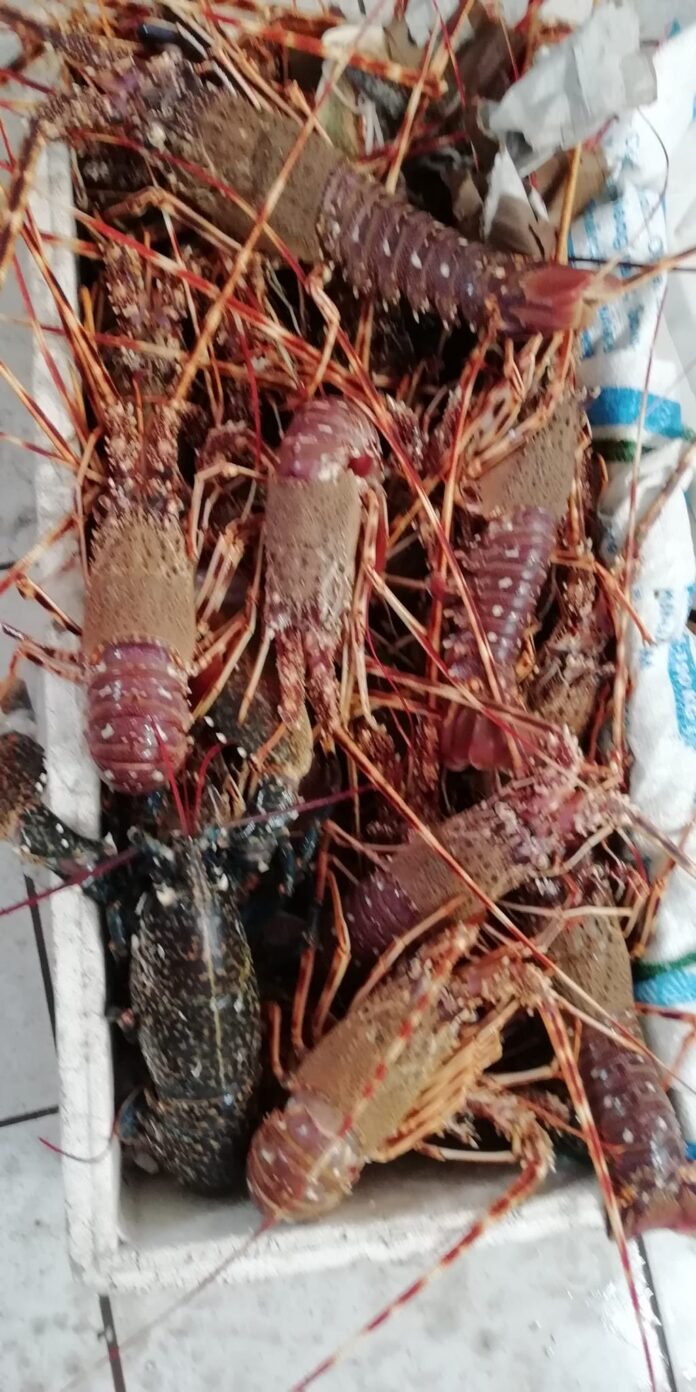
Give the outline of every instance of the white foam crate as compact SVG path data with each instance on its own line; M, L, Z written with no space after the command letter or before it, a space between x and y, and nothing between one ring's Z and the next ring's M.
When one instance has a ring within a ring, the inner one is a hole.
M369 1168L352 1197L332 1216L310 1225L282 1226L243 1250L260 1217L248 1200L208 1200L188 1194L163 1178L122 1174L118 1140L112 1137L114 1098L110 1026L106 1024L104 955L97 909L76 889L69 889L45 901L54 939L62 1149L71 1155L91 1159L91 1164L63 1158L69 1253L77 1277L103 1292L193 1286L215 1273L215 1281L235 1283L345 1267L361 1258L384 1264L422 1255L424 1265L467 1227L512 1177L508 1167L442 1166L423 1160ZM47 796L53 811L86 834L98 835L100 820L99 784L84 741L84 698L82 688L47 674L44 679ZM482 1239L500 1247L505 1270L511 1259L530 1270L545 1238L568 1244L586 1231L595 1247L604 1221L593 1180L573 1166L563 1167L531 1201ZM72 226L69 163L64 149L54 146L42 157L33 198L33 211L41 230L69 235ZM73 505L73 482L68 471L42 460L37 469L36 497L39 531L52 527ZM41 354L36 351L31 389L43 410L69 441L71 424ZM68 540L51 560L51 591L67 582L75 616L80 587L76 543ZM71 303L76 304L76 266L71 253L54 244L50 252L54 274ZM30 289L40 321L56 321L52 295L35 267L30 268ZM70 357L62 340L51 340L51 352L67 380L70 376ZM616 1385L618 1392L638 1392L635 1364ZM642 1264L637 1261L636 1276L647 1308ZM656 1363L661 1358L651 1335Z

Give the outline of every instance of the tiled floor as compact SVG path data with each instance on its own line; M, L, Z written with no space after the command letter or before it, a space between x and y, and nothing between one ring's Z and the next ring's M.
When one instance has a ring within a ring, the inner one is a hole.
M0 1387L3 1392L204 1392L283 1392L418 1274L422 1264L414 1259L378 1266L358 1263L333 1273L298 1276L284 1284L207 1290L182 1303L169 1291L146 1296L100 1295L74 1284L66 1257L60 1158L41 1142L59 1143L49 944L44 943L40 911L23 910L0 919L3 950L0 974L0 1257ZM617 1254L598 1223L529 1240L511 1229L448 1272L402 1314L358 1348L322 1385L335 1392L361 1387L376 1392L457 1391L492 1392L513 1387L517 1392L642 1392L649 1385ZM662 1234L647 1241L648 1286L641 1285L660 1392L696 1392L696 1244ZM0 571L25 548L32 529L31 458L0 439ZM27 884L17 861L0 847L0 909L27 897ZM29 361L29 336L0 322L0 355L23 378ZM0 419L4 433L25 435L27 424L10 391L0 392ZM28 627L40 621L33 608L10 596L0 601L0 618ZM0 303L3 314L22 313L15 287L9 285ZM11 644L0 638L0 670L5 667Z
M172 1292L104 1299L72 1283L64 1248L60 1161L40 1140L58 1141L59 1130L55 1114L14 1118L0 1129L0 1186L4 1216L3 1262L0 1271L0 1361L3 1392L125 1392L158 1392L162 1389L202 1392L217 1386L235 1392L282 1392L419 1273L419 1263L412 1260L383 1267L357 1265L337 1274L300 1276L281 1289L264 1283L244 1290L214 1289L181 1304ZM466 1387L488 1392L513 1386L520 1392L643 1392L647 1379L616 1254L600 1228L551 1236L532 1245L513 1240L486 1246L439 1281L408 1311L361 1347L324 1384L340 1392L359 1387L384 1392L429 1388L450 1392ZM671 1366L657 1371L659 1392L685 1392L696 1387L696 1343L693 1318L696 1261L685 1264L683 1242L660 1239L655 1245L656 1286L667 1326ZM56 1077L49 1048L42 1057L48 1076ZM651 1325L648 1296L644 1293L647 1322ZM655 1336L652 1356L660 1359Z

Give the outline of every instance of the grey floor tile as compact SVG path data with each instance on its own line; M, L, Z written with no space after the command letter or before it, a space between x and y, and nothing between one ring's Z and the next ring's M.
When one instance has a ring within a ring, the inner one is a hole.
M633 1314L615 1249L599 1228L523 1242L502 1240L468 1255L377 1333L362 1341L344 1364L318 1384L329 1392L399 1392L427 1388L443 1392L497 1392L510 1386L520 1392L645 1392L647 1380ZM128 1392L154 1392L174 1386L196 1392L218 1387L241 1392L288 1392L296 1381L422 1271L422 1263L411 1260L387 1266L359 1264L341 1271L293 1277L281 1286L270 1284L209 1289L162 1318L176 1296L115 1296L113 1305ZM132 1343L129 1336L154 1320L145 1337ZM669 1392L669 1380L658 1367L659 1392ZM654 1333L647 1314L654 1357L659 1360ZM642 1287L642 1302L648 1310L648 1296Z
M652 1279L674 1375L676 1392L696 1392L696 1240L682 1235L662 1232L648 1235L644 1240Z
M102 1320L96 1295L73 1284L66 1254L60 1159L40 1144L39 1135L58 1142L57 1118L50 1117L0 1129L0 1190L3 1207L0 1274L0 1382L4 1392L55 1392L87 1362L92 1361L104 1343ZM88 1392L115 1392L109 1368L91 1373Z

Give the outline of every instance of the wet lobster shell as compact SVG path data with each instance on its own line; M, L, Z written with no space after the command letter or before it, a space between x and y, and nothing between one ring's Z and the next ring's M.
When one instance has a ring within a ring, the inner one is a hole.
M386 1050L399 1036L433 971L433 951L423 947L330 1030L301 1061L294 1077L292 1094L284 1108L267 1115L253 1138L246 1167L250 1195L266 1215L294 1220L314 1218L334 1208L353 1187L368 1159L377 1159L388 1138L397 1132L429 1077L435 1076L439 1065L455 1051L460 1032L460 1003L446 993L436 994L404 1046L397 1063L371 1097L365 1098L365 1081L374 1072L376 1043ZM493 1044L487 1063L500 1056L497 1042ZM350 1128L345 1128L344 1115L356 1113Z
M162 519L135 504L127 511L111 514L96 533L88 582L82 648L87 686L87 734L89 748L105 782L118 791L140 794L162 786L185 759L189 721L188 674L195 646L195 610L193 570L178 521Z
M478 324L487 322L495 305L503 332L530 333L582 328L593 315L593 272L555 264L539 265L470 241L386 191L343 160L317 130L312 130L285 172L282 192L269 211L266 201L297 144L301 126L278 110L256 110L244 98L208 83L197 68L172 47L140 67L133 63L134 48L113 38L105 43L75 29L70 34L30 18L13 6L0 5L0 16L21 35L50 43L83 69L112 65L104 91L77 90L50 98L31 123L8 200L9 214L0 230L0 276L10 263L13 241L20 231L28 193L25 173L35 161L42 141L61 139L66 132L117 130L157 151L165 131L168 151L181 161L166 171L178 189L220 229L244 241L261 208L273 237L260 236L259 249L276 254L278 238L296 259L313 265L327 259L338 264L353 288L391 302L402 295L416 311L432 309L448 324L458 318ZM220 182L235 190L239 203L220 191ZM610 291L614 282L605 277L601 293ZM214 176L197 178L196 165Z
M386 302L394 302L402 295L416 312L434 311L447 325L458 319L477 325L485 320L488 306L495 304L504 332L545 332L564 327L579 327L588 320L582 297L591 284L591 274L568 267L534 266L522 257L498 252L465 238L381 187L344 163L332 173L323 194L319 219L319 233L324 253L339 265L357 293L373 293Z
M583 1023L578 1058L578 1064L590 1108L601 1139L627 1237L635 1237L646 1231L660 1228L696 1232L696 1187L689 1184L685 1175L684 1138L665 1089L657 1061L624 1045L620 1038L612 1037ZM605 1026L615 1022L640 1039L640 1024L634 1008L630 960L624 937L615 921L590 915L573 923L554 944L550 954L558 966L590 995L593 1002L611 1015L610 1021L579 995L577 1005L592 1014ZM573 1000L573 990L561 982L559 988Z
M145 793L166 783L167 772L162 753L164 743L173 770L178 770L184 760L189 714L186 673L168 649L160 644L124 641L117 644L107 644L97 651L96 660L90 663L87 690L87 731L88 747L104 781L117 791Z
M153 870L153 887L140 906L137 932L131 944L130 993L141 1047L153 1084L137 1117L141 1137L163 1168L188 1187L213 1192L233 1189L243 1165L261 1066L260 1004L251 955L232 894L225 888L226 878L218 877L207 868L197 844L186 837L175 842L173 858L164 852Z
M543 507L517 508L508 516L491 520L481 541L470 551L466 564L471 573L470 588L478 619L489 646L504 702L516 691L514 664L526 629L534 614L549 567L557 529L557 519ZM509 767L510 753L504 730L484 714L459 705L451 705L443 724L440 753L446 769L459 770L472 766L480 769ZM487 683L476 639L464 616L459 614L460 630L446 641L445 654L451 674L459 680L476 683L478 695L486 693Z
M40 746L28 736L12 732L0 736L0 839L13 843L23 857L49 867L64 879L97 868L108 872L83 882L83 890L104 903L109 929L120 916L119 893L126 889L127 927L131 931L130 996L140 1044L153 1084L134 1105L129 1121L136 1137L170 1174L189 1187L214 1192L235 1188L245 1157L261 1066L261 1030L259 995L250 950L226 873L194 839L177 833L167 845L143 836L137 839L138 865L129 864L124 882L105 858L105 846L80 835L55 817L42 803L44 757ZM127 1137L128 1123L125 1117L122 1134Z
M310 401L296 413L279 448L277 473L268 485L264 526L266 569L264 616L266 631L275 637L283 719L291 725L298 719L305 694L305 674L310 697L322 722L330 724L336 715L334 656L342 641L351 604L362 513L361 492L381 471L381 452L378 433L360 408L337 397Z
M559 814L573 788L568 769L556 768L550 780L548 770L539 769L534 787L510 783L502 793L453 816L433 829L438 840L493 902L514 889L531 876L548 868L551 859L562 849L566 838L574 836L573 813L568 820ZM397 850L384 869L378 869L348 891L343 904L354 960L367 964L404 933L457 897L456 917L465 922L481 919L486 912L480 896L467 886L424 839L419 835ZM549 736L548 752L560 745L553 734ZM577 826L582 825L579 808Z

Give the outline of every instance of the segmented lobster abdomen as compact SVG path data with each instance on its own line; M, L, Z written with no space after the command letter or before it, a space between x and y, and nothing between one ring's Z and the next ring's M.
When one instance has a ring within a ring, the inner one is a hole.
M586 1021L582 1027L578 1064L592 1115L603 1146L612 1184L620 1207L627 1236L635 1236L654 1227L696 1232L696 1188L684 1174L684 1144L677 1118L664 1089L657 1061L623 1043L618 1030L625 1029L640 1040L640 1028L633 1002L631 962L621 927L615 920L591 914L567 927L551 946L551 956L564 973L557 984L564 995L598 1019L602 1031ZM603 1032L611 1024L618 1028L614 1036ZM581 993L575 993L572 982L581 987Z
M402 294L416 312L434 310L446 324L458 318L481 324L488 316L490 302L497 304L502 329L511 332L579 327L585 319L583 298L593 274L568 267L537 266L520 257L493 251L479 243L470 243L459 234L395 196L343 163L330 176L322 198L319 233L325 253L340 265L356 291L375 294L392 303Z
M689 1187L683 1175L685 1148L677 1117L664 1090L656 1062L587 1025L583 1027L579 1064L588 1102L603 1145L612 1183L620 1205L627 1237L635 1237L648 1230L664 1228L696 1232L696 1189ZM640 1033L634 1011L626 1011L617 1020L634 1034Z
M491 520L481 540L473 548L467 560L472 598L491 652L503 700L510 700L516 691L514 665L525 630L534 613L545 580L556 535L557 521L549 511L538 507L516 508L508 517ZM510 757L504 730L484 715L466 707L452 706L442 726L441 755L446 768L458 770L471 765L480 768L506 767ZM482 693L487 693L487 683L476 639L464 613L458 615L459 631L446 640L445 651L451 675L462 681L480 680Z
M90 752L105 782L118 791L142 795L163 785L171 773L181 767L186 751L186 735L189 719L186 674L170 652L160 644L145 642L127 642L106 645L88 670L87 703L87 735Z
M575 767L562 768L564 753L561 741L549 736L556 759L552 782L541 768L532 787L526 779L520 786L510 783L502 793L453 816L432 829L440 843L468 874L481 893L468 886L421 835L397 849L385 869L376 869L364 881L350 887L343 903L353 959L359 962L376 957L396 939L455 900L451 913L461 921L475 920L486 913L481 894L495 901L544 869L561 850L568 835L560 809L574 787Z

